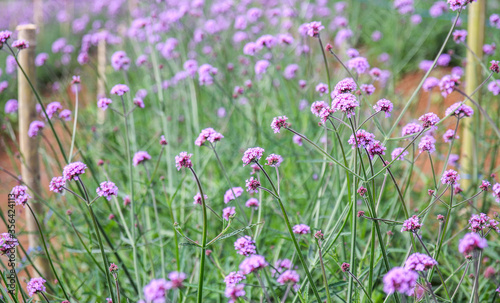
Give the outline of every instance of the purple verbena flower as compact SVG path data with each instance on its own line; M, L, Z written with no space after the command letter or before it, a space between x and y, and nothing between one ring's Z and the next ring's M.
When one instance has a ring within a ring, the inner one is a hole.
M126 93L129 92L129 88L127 85L121 84L117 84L111 89L110 93L115 95L122 96Z
M78 161L69 164L64 167L63 172L63 176L66 181L77 180L79 180L79 176L85 173L85 169L88 167L83 163Z
M403 226L401 230L401 232L407 231L412 232L417 232L421 227L422 226L419 220L418 216L415 215L404 221Z
M260 204L258 200L259 199L253 198L251 198L246 201L245 206L249 208L252 207L255 209L259 209L258 208Z
M384 292L389 295L398 292L409 296L413 295L414 290L419 276L416 272L399 267L393 267L388 273L384 275L383 279L384 287Z
M436 141L434 137L430 135L426 135L422 137L418 145L420 153L426 151L430 153L434 152L436 150L435 145Z
M423 115L418 120L423 122L423 125L422 125L424 129L427 128L435 126L440 120L438 116L435 114L431 112L430 112Z
M460 176L458 172L454 170L450 169L450 170L445 171L441 179L442 184L445 184L452 185L456 184L459 179L460 181Z
M259 180L252 177L249 178L251 179L247 179L246 182L247 191L250 193L257 193L259 188L261 184Z
M244 192L243 188L239 187L234 187L231 189L227 190L224 196L224 203L226 204L240 196ZM234 195L233 193L234 191ZM236 198L235 196L236 194Z
M475 233L467 233L459 242L459 246L458 248L459 252L465 255L469 254L475 250L482 250L488 246L487 241L486 239L482 238L479 234Z
M407 270L420 271L424 271L432 268L439 263L431 257L425 254L417 253L413 253L415 254L410 255L406 261L405 264L404 268Z
M27 187L22 185L14 186L10 193L13 197L16 204L17 205L23 205L23 207L24 207L28 200L32 198L27 192L28 188Z
M403 161L405 156L410 152L406 151L403 152L404 148L400 147L398 147L393 150L391 154L392 160L396 159L396 157L398 161L399 160Z
M237 239L234 243L234 247L238 254L245 256L247 256L252 255L256 253L256 249L255 242L250 236L244 236Z
M198 137L195 142L195 145L200 146L201 146L207 141L213 144L221 140L221 139L225 137L221 134L217 132L212 128L205 128L207 129L203 129Z
M63 176L58 176L60 177L54 177L50 182L49 187L50 191L57 193L61 193L63 192L66 181Z
M373 107L375 111L379 112L380 111L385 112L385 114L386 118L390 117L393 109L393 105L392 102L386 99L380 99Z
M227 221L229 221L230 217L234 215L235 215L235 207L227 207L223 209L223 213L222 217Z
M239 266L240 271L245 275L247 275L253 272L265 267L269 265L266 261L264 257L260 255L253 254L242 261Z
M139 151L135 153L133 157L133 165L136 166L146 161L151 159L151 156L145 151Z
M366 72L370 67L370 66L366 58L362 57L357 57L350 59L347 63L347 67L350 69L355 69L357 73L358 74L362 74Z
M311 232L309 226L305 224L300 224L293 226L293 232L296 234L307 234Z
M264 164L271 166L272 167L279 167L283 160L283 159L280 155L274 154L270 154L266 159L267 163Z
M461 118L467 117L471 117L473 115L474 111L470 106L466 105L461 102L457 102L446 109L445 114L446 116L453 115L460 119Z
M178 170L178 171L183 167L187 168L191 168L192 167L192 163L190 159L192 156L192 154L188 154L187 152L180 152L180 154L176 156L175 157L176 166Z
M27 283L27 287L28 295L31 297L37 293L42 292L46 292L46 288L43 284L47 281L46 280L40 277L36 277L38 278L33 278Z
M279 117L274 117L272 122L271 124L272 130L273 128L274 133L279 133L281 129L281 128L285 127L285 129L288 125L288 123L286 122L288 118L285 116L277 116Z
M356 132L356 138L354 138L354 135L351 135L349 140L348 141L348 142L354 149L357 145L358 148L366 148L373 142L374 142L375 135L366 131L362 129L361 129Z
M35 137L38 135L39 131L43 129L45 126L44 122L36 120L32 122L31 121L28 131L28 136L31 137Z
M194 201L193 204L202 205L202 197L200 193L198 193L193 197ZM204 200L207 200L208 198L208 196L206 195L204 195Z
M358 106L359 108L359 103L354 95L350 93L343 93L338 95L334 98L332 102L331 107L336 113L336 111L340 111L345 114L346 114L348 118L350 118L355 115L355 110Z
M224 279L224 281L226 284L226 286L230 286L235 285L242 281L242 280L246 279L246 276L242 274L242 273L238 271L239 272L232 272L227 275Z
M259 147L253 147L255 148L250 148L246 150L242 159L243 163L243 166L245 166L251 163L252 162L256 162L261 158L264 151L264 149Z

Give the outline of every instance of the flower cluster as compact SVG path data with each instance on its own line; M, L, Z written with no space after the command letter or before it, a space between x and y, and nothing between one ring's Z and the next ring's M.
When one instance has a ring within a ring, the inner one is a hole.
M407 231L412 232L417 232L421 227L422 226L419 220L418 216L415 215L410 218L404 221L403 226L401 230L401 232Z
M273 128L274 133L279 133L281 129L281 128L285 127L286 128L289 124L286 122L288 118L285 116L281 116L273 118L273 120L271 124L272 130Z
M222 217L227 221L229 221L230 217L234 216L236 214L235 207L227 207L223 209L223 213Z
M0 255L10 255L10 253L13 253L12 249L17 246L19 245L19 243L17 239L13 237L10 233L1 233L0 236Z
M454 185L459 179L460 181L460 176L458 172L454 170L450 169L450 170L445 171L441 179L442 184Z
M356 139L353 134L348 141L348 142L354 149L357 145L358 148L368 148L374 141L375 135L366 131L362 129L361 129L356 132Z
M246 182L247 191L250 193L257 193L259 188L261 184L259 180L254 178L255 177L250 177L250 179L247 179Z
M37 293L42 292L46 292L46 288L44 284L46 281L46 280L40 277L36 277L38 278L33 278L27 283L27 287L28 295L31 297Z
M212 128L205 128L207 129L203 129L198 137L195 142L195 145L200 146L204 145L206 141L207 141L213 144L221 140L221 139L225 137L221 134L217 132Z
M242 159L243 163L243 166L245 166L251 163L252 162L256 162L262 157L264 150L263 148L257 147L253 147L255 148L250 148L246 150Z
M304 224L299 224L294 226L293 227L293 232L296 234L307 234L311 232L310 227L308 225Z
M471 107L466 105L461 102L457 102L446 109L445 114L447 116L452 115L458 117L456 118L470 117L473 115L474 111Z
M392 294L398 292L409 296L413 295L414 290L419 276L416 272L400 267L393 267L383 278L384 288L384 292L388 294Z
M241 255L246 256L252 255L256 253L256 249L255 242L250 236L243 236L238 239L234 242L234 246L237 253Z
M151 159L151 156L145 151L137 151L139 152L135 153L133 157L133 161L132 161L134 166L137 166L142 163L146 162L146 161Z
M359 103L354 95L353 95L349 93L341 93L336 96L333 100L331 106L334 111L340 111L345 114L346 114L348 118L350 118L355 115L355 110L358 106L359 108Z
M431 257L425 254L417 253L413 253L415 254L410 255L406 261L404 267L406 270L423 271L430 269L436 265L437 265L437 261L435 260Z
M77 180L79 180L79 176L85 173L85 170L87 167L84 163L80 162L74 162L65 166L63 170L63 176L66 181Z
M477 233L484 231L484 229L488 228L493 229L498 232L500 232L500 227L498 226L499 222L495 220L490 218L490 217L483 213L482 213L478 215L477 214L473 214L469 220L470 227L469 228L472 232Z
M228 190L227 190L224 196L224 203L226 204L240 196L244 192L243 188L239 187L234 187ZM234 191L234 195L233 193Z
M475 233L467 233L459 242L459 252L465 255L469 254L470 253L475 250L482 250L488 246L487 241L486 239L482 238L479 234Z
M112 195L113 196L117 196L118 192L118 188L117 187L114 183L109 181L104 181L106 182L102 182L100 185L96 190L97 194L101 197L105 197L108 201L111 200Z
M198 193L193 197L194 200L193 204L198 205L202 205L202 197L200 193ZM207 201L208 197L209 196L205 195L203 197L205 201L206 199Z
M192 154L188 154L187 152L181 152L179 155L175 156L175 159L177 170L179 170L183 167L187 168L191 168L192 167L192 163L190 159L192 156Z
M14 196L14 200L17 206L18 205L22 205L24 206L27 202L28 200L32 198L27 192L28 188L26 186L18 185L19 186L15 186L11 191L10 194Z
M385 114L386 118L390 117L393 109L393 106L392 102L386 99L380 99L373 107L376 112L381 112L379 111L385 112Z
M283 160L283 159L280 155L274 154L270 154L266 159L267 163L264 164L271 166L272 167L279 167Z
M245 275L247 275L262 268L266 267L270 264L268 264L263 256L255 254L252 254L254 255L249 256L242 261L239 266L240 271Z

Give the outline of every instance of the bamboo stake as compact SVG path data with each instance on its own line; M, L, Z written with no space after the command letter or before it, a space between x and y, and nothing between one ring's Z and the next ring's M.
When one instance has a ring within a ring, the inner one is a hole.
M41 29L43 24L43 0L34 0L33 3L33 9L34 17L33 15L35 26L39 29Z
M36 99L27 79L23 75L20 69L18 69L19 132L20 150L24 160L21 164L22 181L26 183L28 187L38 194L41 194L40 185L40 171L38 147L39 147L39 137L31 138L28 135L29 124L36 119ZM19 38L28 41L30 47L23 50L18 54L19 63L24 69L31 82L36 83L35 57L36 41L36 26L33 24L27 24L21 25L16 28ZM35 219L30 212L26 212L26 229L28 233L29 247L34 248L41 246ZM34 264L47 281L51 281L53 276L46 258L41 257L34 259ZM42 204L35 200L31 204L35 213L38 215L43 216ZM37 197L33 193L32 197Z
M465 70L465 93L470 96L482 81L481 77L480 64L472 52L481 60L483 56L482 46L484 41L485 11L486 1L480 1L468 4L468 27L467 44L470 50L467 50L467 62ZM462 169L462 177L461 186L466 190L476 182L478 177L478 172L474 157L475 152L474 143L474 136L473 129L479 120L474 116L470 118L462 120L463 125L462 130L463 145L461 147L461 158L460 162ZM474 97L479 103L480 95L478 92Z
M98 71L97 88L97 99L101 98L106 96L106 89L105 85L106 79L105 71L106 67L106 42L104 39L100 39L98 43L97 50L97 67ZM105 111L98 109L97 114L97 120L98 124L103 124L106 118Z

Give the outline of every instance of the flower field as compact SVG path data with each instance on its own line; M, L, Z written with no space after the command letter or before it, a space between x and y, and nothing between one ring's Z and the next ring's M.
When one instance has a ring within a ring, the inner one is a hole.
M168 303L174 302L500 302L500 206L500 116L499 93L500 3L482 0L415 1L411 0L342 1L250 0L88 0L2 1L0 12L0 190L2 195L0 217L0 301L9 303L48 302Z

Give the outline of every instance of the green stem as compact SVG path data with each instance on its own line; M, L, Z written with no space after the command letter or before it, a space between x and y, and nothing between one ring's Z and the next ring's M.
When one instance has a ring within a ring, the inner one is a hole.
M201 196L203 213L203 223L202 242L201 246L202 246L200 259L200 263L199 278L198 284L197 303L203 303L203 293L204 273L205 257L206 253L207 233L207 210L203 191L200 180L192 167L189 167L192 173L195 178Z
M311 274L302 255L299 245L295 236L287 214L283 204L280 196L277 195L277 190L272 180L262 166L258 162L254 162L259 166L261 170L265 175L268 180L271 184L273 188L275 194L285 221L290 237L291 237L301 264L302 265L311 286L318 302L322 302L318 291Z
M75 92L75 110L73 128L71 143L71 145L68 159L68 163L70 163L72 159L74 146L75 145L76 133L77 124L78 116L79 101L78 96L79 98L78 89L78 85L76 84L74 84Z
M63 281L60 279L56 271L51 258L48 251L46 242L37 217L34 212L29 203L26 203L31 213L35 220L39 233L41 237L43 246L45 253L55 277L60 282L58 283L60 286L62 291L63 291L65 297L69 302L69 298L68 295L65 290Z

